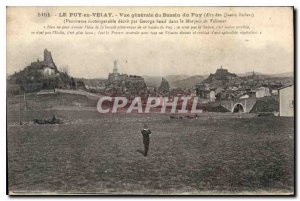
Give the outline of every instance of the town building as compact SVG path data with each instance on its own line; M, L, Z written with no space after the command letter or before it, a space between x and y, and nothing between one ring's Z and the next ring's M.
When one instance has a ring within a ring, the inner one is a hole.
M209 93L209 101L211 102L215 102L216 98L216 92L213 90L212 89Z
M260 87L256 89L256 98L261 98L266 96L270 96L271 95L270 90L268 87Z
M290 85L283 87L279 89L278 88L279 98L279 115L282 116L289 117L293 117L294 115L294 85Z

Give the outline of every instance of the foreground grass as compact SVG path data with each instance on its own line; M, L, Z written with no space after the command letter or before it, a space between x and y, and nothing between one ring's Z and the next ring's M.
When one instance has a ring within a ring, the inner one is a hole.
M64 124L58 125L25 125L21 126L11 125L8 121L8 163L9 191L14 192L65 192L74 193L78 192L99 193L163 193L172 194L191 193L195 194L204 193L239 193L243 192L274 193L278 192L289 193L294 191L294 123L292 118L266 117L247 117L236 115L203 115L199 119L183 120L170 120L168 115L160 114L129 114L100 115L92 111L53 111L43 112L27 112L23 119L28 120L36 116L48 116L54 113L65 120ZM143 146L140 131L142 126L146 121L152 131L149 156L145 158L142 154ZM14 121L16 115L11 113L7 120Z

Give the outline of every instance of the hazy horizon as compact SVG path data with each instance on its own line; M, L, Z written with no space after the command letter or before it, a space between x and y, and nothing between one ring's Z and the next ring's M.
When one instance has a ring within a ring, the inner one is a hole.
M68 65L70 74L75 77L94 78L105 78L112 70L114 60L118 60L120 73L128 74L160 76L185 74L190 75L208 75L215 72L221 65L230 72L238 74L254 71L265 74L278 74L284 72L293 72L294 68L293 13L290 8L268 8L260 7L254 9L246 7L228 8L217 8L221 11L233 12L235 8L240 12L252 11L256 18L245 20L241 18L231 19L230 25L246 23L262 34L246 35L241 34L233 35L160 35L151 36L145 35L98 35L92 36L82 35L78 36L74 35L33 35L29 33L44 25L61 23L55 17L42 20L38 19L35 14L38 10L50 12L76 12L91 11L104 12L110 10L118 12L118 8L104 7L87 7L83 8L65 7L30 7L25 9L16 7L7 7L7 74L11 74L22 69L38 59L43 60L43 52L45 48L52 52L54 62L59 67ZM216 12L216 8L194 7L177 8L173 7L159 7L155 8L143 7L123 7L122 12L132 13L137 12L167 12L171 10L175 12Z
M184 73L176 74L168 74L164 75L146 74L148 75L143 74L139 74L137 73L133 74L129 74L121 71L120 66L118 69L118 73L122 74L135 75L141 76L156 77L178 76L182 75L183 76L190 76L188 77L195 76L208 76L215 73L217 69L219 69L221 66L217 67L216 68L213 72L206 74L188 74ZM92 77L78 76L73 76L72 73L68 73L71 74L69 75L75 78L92 79L107 79L109 73L113 73L112 72L113 65L111 68L111 71L106 74L107 75L101 76ZM277 73L271 73L256 71L253 72L257 74L268 75L285 74L294 73L294 71L285 71ZM229 71L227 72L238 74L236 75L243 74L252 73L253 71L238 72L240 73L230 71L230 69L223 66L222 67L223 69L227 69ZM24 67L24 68L14 72L6 75L9 76L26 68L29 64ZM57 66L55 59L53 59L58 69L63 66ZM40 61L44 59L42 57L37 59L41 60ZM113 61L112 62L113 64Z

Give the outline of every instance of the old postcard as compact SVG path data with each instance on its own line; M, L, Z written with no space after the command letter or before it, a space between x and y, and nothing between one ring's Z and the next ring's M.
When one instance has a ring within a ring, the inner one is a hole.
M294 7L7 7L7 135L8 191L10 195L95 194L124 195L294 195L294 146L295 142L294 107Z

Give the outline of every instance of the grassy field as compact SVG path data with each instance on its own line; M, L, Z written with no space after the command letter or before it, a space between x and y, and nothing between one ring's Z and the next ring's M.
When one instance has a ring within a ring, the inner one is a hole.
M110 193L117 194L122 193L147 194L158 193L177 194L192 193L196 194L217 193L236 193L247 192L264 194L277 192L284 193L294 192L294 118L266 117L255 117L247 115L231 114L204 114L197 119L171 120L167 114L112 114L100 115L94 110L40 110L23 112L24 126L17 125L18 117L17 111L9 111L7 118L8 161L9 191L16 193L29 192L76 193ZM143 123L147 123L152 131L149 156L145 158L142 154L143 149L142 138L140 133ZM53 113L65 122L60 125L34 125L27 122L37 117L45 117L50 118Z

